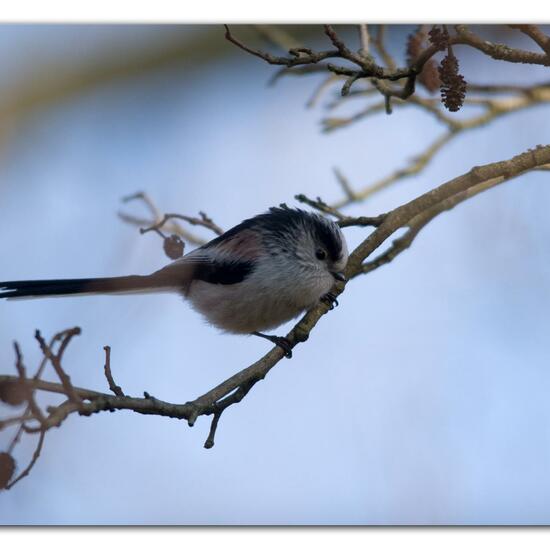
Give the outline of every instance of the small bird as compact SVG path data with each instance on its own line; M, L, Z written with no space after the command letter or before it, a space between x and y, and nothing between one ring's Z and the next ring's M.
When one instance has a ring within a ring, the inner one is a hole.
M294 318L323 300L333 303L336 298L330 291L336 281L346 281L343 272L348 260L348 250L342 231L336 223L317 214L284 206L271 208L267 212L246 220L223 234L152 274L103 278L38 280L0 282L0 297L9 299L54 296L142 293L172 291L180 294L213 325L229 333L258 335L282 347L287 357L291 356L290 344L284 337L268 335L264 331L273 329Z

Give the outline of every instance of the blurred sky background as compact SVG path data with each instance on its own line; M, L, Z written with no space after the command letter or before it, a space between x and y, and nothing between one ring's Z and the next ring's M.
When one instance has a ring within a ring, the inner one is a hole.
M240 403L223 414L213 450L202 448L211 420L202 416L191 430L184 422L126 412L72 418L48 433L42 455L30 476L0 496L0 524L514 524L550 522L550 364L549 359L550 233L548 172L536 172L486 192L434 220L395 262L349 284L337 309L324 317L291 361L283 361ZM145 190L163 211L194 215L203 209L224 229L300 193L332 201L342 197L331 168L338 165L357 188L387 174L424 149L443 129L431 116L413 108L382 114L328 135L319 131L324 105L335 89L313 110L304 107L320 76L281 79L274 87L266 86L275 69L224 41L222 26L66 26L0 25L0 280L145 274L167 263L159 238L120 221L117 210L145 214L141 204L120 205L122 196ZM111 345L114 378L128 394L139 395L145 390L166 401L181 402L193 399L260 357L271 346L261 339L218 334L175 295L149 295L4 302L0 304L0 372L14 373L13 339L20 341L29 369L41 359L33 334L37 327L47 336L76 324L84 330L66 352L64 364L75 385L106 391L103 345ZM549 106L540 106L498 119L493 125L459 136L418 176L400 183L347 212L374 215L397 206L477 165L505 159L550 139ZM457 50L465 79L478 83L512 82L528 84L548 79L548 69L496 62L463 48ZM401 60L410 25L389 27L390 49ZM34 451L35 440L27 436L15 451L23 468ZM325 44L320 26L297 31L310 46ZM365 231L345 230L350 246L357 244ZM509 32L510 43L533 49L517 32ZM10 432L0 433L0 451L6 448ZM234 28L248 37L251 29Z

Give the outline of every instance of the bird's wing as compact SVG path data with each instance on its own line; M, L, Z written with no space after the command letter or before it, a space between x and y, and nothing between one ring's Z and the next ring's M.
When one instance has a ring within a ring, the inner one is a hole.
M199 280L214 284L232 285L241 282L254 270L256 263L265 252L260 236L256 232L249 229L244 230L230 234L225 234L186 255L182 258L163 268L154 274L158 278L171 280L185 290L192 280Z

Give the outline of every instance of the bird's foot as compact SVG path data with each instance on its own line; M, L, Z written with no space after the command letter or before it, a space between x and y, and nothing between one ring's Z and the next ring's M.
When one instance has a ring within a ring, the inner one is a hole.
M259 332L253 332L252 334L263 338L268 340L273 343L282 348L285 354L285 357L290 359L292 356L292 351L290 343L288 339L284 337L264 334Z
M331 310L338 306L339 304L337 297L334 293L330 292L321 297L321 301L329 305L330 309Z

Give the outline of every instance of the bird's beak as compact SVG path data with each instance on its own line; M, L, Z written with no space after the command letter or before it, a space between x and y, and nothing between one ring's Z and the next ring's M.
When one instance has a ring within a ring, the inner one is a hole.
M333 277L337 280L342 282L346 282L347 280L343 273L339 272L332 272Z

